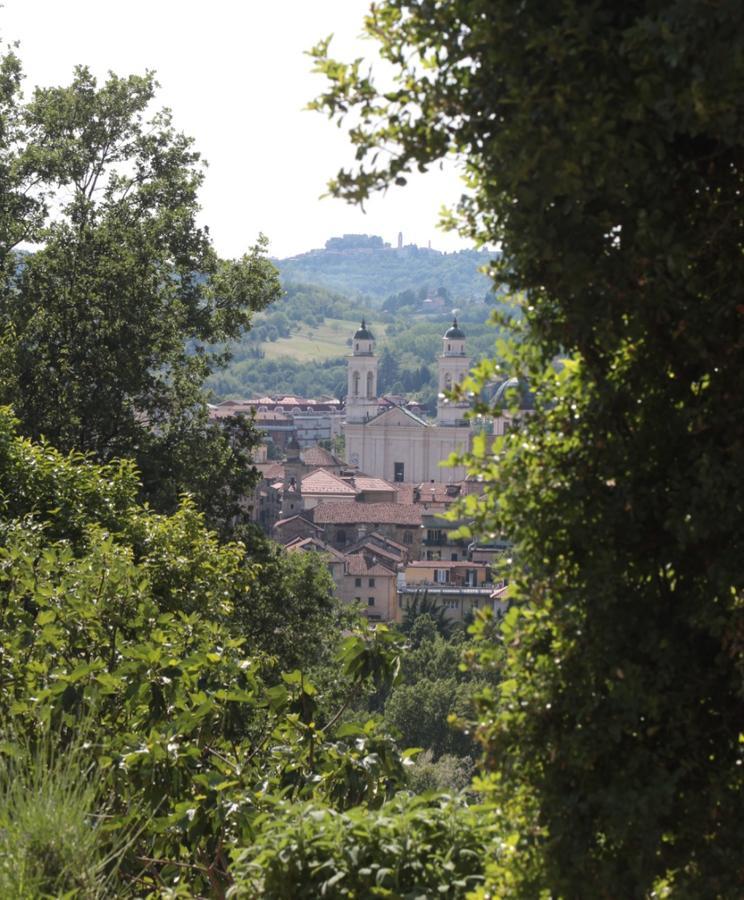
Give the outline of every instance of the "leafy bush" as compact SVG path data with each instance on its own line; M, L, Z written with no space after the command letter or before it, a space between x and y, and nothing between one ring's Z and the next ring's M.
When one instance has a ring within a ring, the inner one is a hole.
M234 852L235 884L227 895L236 898L265 896L281 900L324 897L333 900L344 898L383 897L409 898L422 897L463 898L483 880L483 861L486 856L490 829L479 820L477 809L470 809L446 796L413 797L402 793L374 813L360 807L341 813L311 803L296 805L282 803L255 821L251 844Z

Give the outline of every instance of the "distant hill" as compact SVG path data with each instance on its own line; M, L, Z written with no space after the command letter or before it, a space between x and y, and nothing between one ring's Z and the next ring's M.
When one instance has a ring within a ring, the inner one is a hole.
M381 237L366 235L346 235L329 239L324 247L282 260L274 260L284 282L299 282L318 285L352 296L364 296L380 302L390 295L408 290L427 288L433 294L444 289L454 304L482 299L491 287L491 281L478 270L493 260L494 254L487 251L468 250L446 253L410 244L396 249L384 243Z

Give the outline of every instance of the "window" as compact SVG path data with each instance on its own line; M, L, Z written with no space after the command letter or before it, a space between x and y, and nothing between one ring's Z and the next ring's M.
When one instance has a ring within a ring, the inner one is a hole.
M367 398L371 400L374 396L373 385L373 373L368 371L367 376Z
M346 544L347 540L346 534L344 529L338 529L336 535L337 543L342 545Z
M403 483L404 479L404 462L394 462L394 481Z
M355 587L361 587L362 585L362 581L361 577L356 577L355 580Z
M371 577L369 579L369 587L375 587L375 578Z
M413 543L413 539L412 532L408 531L405 531L403 537L403 543L405 544L409 544L409 545Z
M353 396L358 397L359 395L359 390L360 376L359 372L353 372Z
M451 561L458 561L458 554L456 553L451 553Z
M374 597L368 597L368 606L371 607L375 605L375 601Z
M436 583L445 584L449 582L449 569L434 569L434 580Z

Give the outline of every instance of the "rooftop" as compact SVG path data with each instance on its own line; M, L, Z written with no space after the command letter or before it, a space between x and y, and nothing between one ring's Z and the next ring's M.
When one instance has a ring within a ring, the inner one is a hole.
M395 577L395 573L388 568L378 563L371 561L362 554L351 554L346 556L347 565L346 574L356 576L360 576Z
M357 490L346 481L331 473L319 468L302 478L302 492L305 494L323 494L346 495L352 498L356 496Z
M389 524L415 526L421 526L421 512L419 508L397 503L367 503L340 501L322 501L313 509L315 522L319 524Z

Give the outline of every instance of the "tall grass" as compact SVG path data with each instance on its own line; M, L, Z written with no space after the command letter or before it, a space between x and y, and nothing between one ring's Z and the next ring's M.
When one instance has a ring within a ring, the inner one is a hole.
M111 835L103 828L105 804L100 794L97 768L83 741L78 740L63 749L58 739L46 732L38 740L10 739L0 744L0 897L21 900L44 898L102 898L116 895L111 880L118 854L112 847Z

